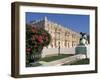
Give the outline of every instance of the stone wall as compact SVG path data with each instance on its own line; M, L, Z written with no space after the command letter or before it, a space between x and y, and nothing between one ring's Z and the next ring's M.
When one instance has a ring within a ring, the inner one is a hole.
M44 48L42 52L42 57L44 57L51 56L58 55L59 51L58 48L48 48L50 49ZM75 54L75 48L61 48L60 50L60 54Z
M58 48L44 48L42 51L42 57L52 56L57 55L58 55L59 52ZM60 48L60 54L75 54L76 52L75 51L75 47L70 47L72 48ZM91 57L90 56L90 47L91 46L87 45L87 58ZM81 54L81 53L80 52L80 54Z

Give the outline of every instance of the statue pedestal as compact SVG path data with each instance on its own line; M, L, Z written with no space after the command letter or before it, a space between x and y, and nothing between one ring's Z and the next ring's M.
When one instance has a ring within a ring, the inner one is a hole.
M85 58L89 58L88 53L88 46L84 45L79 45L77 46L76 46L75 50L75 54L83 54L87 57Z

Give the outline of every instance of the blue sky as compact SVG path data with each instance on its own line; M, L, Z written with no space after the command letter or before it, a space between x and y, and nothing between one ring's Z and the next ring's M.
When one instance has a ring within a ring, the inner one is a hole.
M89 15L83 15L69 14L58 14L44 13L40 13L26 12L26 23L30 23L30 21L42 19L46 16L48 19L49 20L53 22L57 23L65 27L67 27L75 31L80 32L88 33L89 35Z

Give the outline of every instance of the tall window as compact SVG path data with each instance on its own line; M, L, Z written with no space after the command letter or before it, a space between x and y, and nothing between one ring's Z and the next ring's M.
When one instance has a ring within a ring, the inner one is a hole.
M68 45L68 49L70 47L69 42L67 43Z
M72 47L74 47L74 41L72 41Z

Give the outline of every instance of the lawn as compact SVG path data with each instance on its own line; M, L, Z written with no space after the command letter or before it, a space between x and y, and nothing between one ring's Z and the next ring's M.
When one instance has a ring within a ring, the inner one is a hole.
M89 59L84 59L80 60L70 64L71 65L80 65L85 64L89 64ZM68 64L64 64L62 65L66 65Z
M39 59L41 60L39 61L44 61L48 62L53 61L64 58L71 56L73 55L71 54L61 54L57 56L46 57L44 58Z
M32 63L25 66L27 67L34 67L41 66L41 64L37 62L38 63Z
M53 56L42 58L38 61L43 61L48 62L53 61L64 58L71 56L73 55L71 54L62 54L54 56ZM28 67L33 67L40 66L43 65L37 62L36 63L32 63L25 66Z

